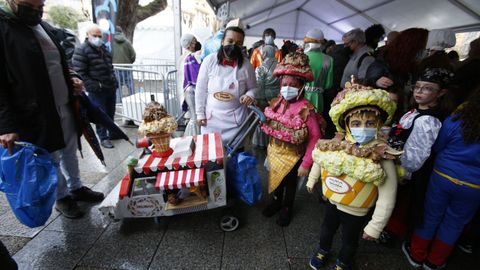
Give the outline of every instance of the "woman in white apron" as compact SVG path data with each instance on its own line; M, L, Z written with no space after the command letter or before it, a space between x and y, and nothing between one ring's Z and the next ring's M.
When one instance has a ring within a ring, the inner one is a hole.
M196 111L198 121L201 127L201 134L217 132L221 134L222 140L225 143L231 140L248 115L247 106L253 103L257 86L256 83L255 74L251 65L243 55L241 50L245 35L242 29L237 27L230 27L225 30L225 34L222 40L222 45L217 54L212 54L206 57L201 66L198 77L195 95Z

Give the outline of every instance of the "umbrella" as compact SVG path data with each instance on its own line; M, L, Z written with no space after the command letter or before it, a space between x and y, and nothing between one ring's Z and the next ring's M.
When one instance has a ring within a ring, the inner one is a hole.
M86 115L89 121L92 123L101 125L110 131L110 132L115 134L121 138L127 141L133 145L129 138L101 108L84 93L86 92L83 92L79 95L80 99L81 109L86 111Z
M77 98L75 104L76 115L79 119L81 133L103 165L105 165L104 156L100 146L100 144L92 127L90 123L101 124L111 132L117 134L120 138L124 139L133 145L133 144L128 137L114 122L97 104L90 100L86 94L83 91ZM83 157L81 145L79 143L79 149Z

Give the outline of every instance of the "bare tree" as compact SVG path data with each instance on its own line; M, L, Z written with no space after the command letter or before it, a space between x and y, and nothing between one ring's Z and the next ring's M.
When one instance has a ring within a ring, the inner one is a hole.
M116 24L122 28L125 35L129 40L133 41L133 36L135 28L138 22L140 22L164 10L167 6L167 0L154 0L145 6L139 6L139 0L123 0L118 2L118 12L116 20Z

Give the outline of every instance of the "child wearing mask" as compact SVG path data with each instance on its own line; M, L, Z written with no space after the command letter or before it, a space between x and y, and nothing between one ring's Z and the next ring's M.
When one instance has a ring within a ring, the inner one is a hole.
M438 68L428 68L420 75L412 89L413 99L415 103L414 108L401 117L399 124L394 127L391 134L390 144L403 152L400 158L401 165L404 170L404 176L398 191L396 206L388 223L379 241L384 244L394 244L390 240L392 236L403 238L409 234L415 225L421 224L423 217L423 206L425 194L430 176L432 172L434 159L431 149L438 135L443 121L448 113L444 107L442 100L447 91L446 87L453 75L449 70Z
M396 110L396 105L390 98L388 92L378 89L372 89L355 84L351 85L347 83L346 89L340 92L334 100L329 114L339 133L333 140L319 140L312 154L314 162L307 183L307 190L312 193L317 182L321 179L323 195L328 199L321 229L319 246L309 263L311 269L318 269L324 266L331 251L333 238L340 225L342 226L342 244L338 256L335 269L350 269L358 244L359 238L363 227L363 239L372 240L378 238L389 218L394 206L397 186L397 176L393 160L401 153L388 147L378 134L381 127L386 123L390 122ZM365 227L369 210L375 208L371 219ZM346 133L345 138L341 138L342 133Z
M427 270L444 269L447 260L452 252L459 237L466 224L473 218L480 206L480 123L478 119L478 109L480 105L480 88L477 88L467 101L455 111L453 115L447 117L438 133L438 137L433 147L436 156L425 199L425 212L422 226L417 226L409 243L404 243L402 247L403 251L411 265L417 268L422 267Z
M278 64L273 74L279 78L281 90L279 96L271 100L269 106L264 111L268 121L261 128L271 139L267 149L267 157L269 169L268 186L268 192L274 194L272 202L262 211L264 216L270 217L280 211L277 221L278 226L288 226L291 218L297 183L297 177L307 176L313 163L311 154L315 144L321 136L319 124L322 120L315 112L313 105L303 98L303 89L306 82L312 81L313 77L309 64L308 56L301 52L288 53L282 62Z

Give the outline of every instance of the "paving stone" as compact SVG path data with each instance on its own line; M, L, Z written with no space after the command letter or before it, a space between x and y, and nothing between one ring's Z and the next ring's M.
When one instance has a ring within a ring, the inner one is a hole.
M19 266L19 269L25 270L32 269L38 270L42 269L49 270L56 270L73 269L78 262L87 251L97 238L93 235L89 234L83 234L66 232L42 231L22 249L13 256Z
M126 219L121 222L111 223L93 246L88 252L78 265L105 268L126 269L130 270L139 269L147 269L159 244L163 237L167 224L156 225L151 218L149 219Z
M317 201L310 202L312 201L297 200L294 206L294 215L289 226L284 228L285 240L287 247L287 253L289 258L290 257L309 258L317 248L324 209Z
M107 217L103 216L98 209L98 205L90 205L83 203L79 203L81 209L85 211L86 213L82 218L78 219L71 219L67 218L62 215L56 219L45 228L45 230L62 231L67 232L85 233L97 235L97 236L110 224L111 220Z
M204 211L169 217L161 217L161 220L165 219L169 219L169 224L168 231L184 231L188 230L195 231L221 232L223 232L220 228L220 220L223 215L224 211L223 209L213 209Z
M185 230L169 230L165 234L149 269L220 269L222 258L222 252L224 237L224 233L203 231Z
M0 235L18 236L32 238L36 235L41 231L49 224L58 217L60 213L54 209L53 209L50 217L44 226L34 228L30 228L20 223L15 216L12 211L9 211L3 215L0 216Z
M75 270L117 270L113 268L100 268L96 267L82 266L78 266L73 269Z
M282 228L275 223L275 218L266 218L261 215L261 209L252 207L242 209L248 212L243 214L246 218L238 230L230 233L225 233L225 239L222 263L222 269L288 269L287 255Z
M9 206L8 205L4 205L0 204L0 216L10 211L11 211ZM0 218L1 220L1 216Z
M5 245L11 256L12 256L25 246L31 239L31 238L26 237L6 236L0 236L0 241Z

